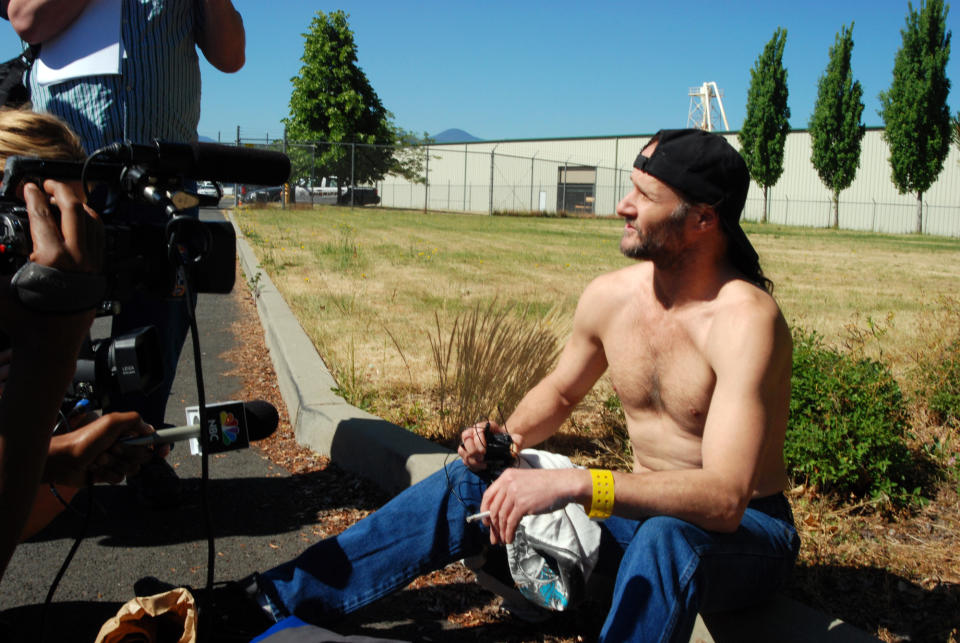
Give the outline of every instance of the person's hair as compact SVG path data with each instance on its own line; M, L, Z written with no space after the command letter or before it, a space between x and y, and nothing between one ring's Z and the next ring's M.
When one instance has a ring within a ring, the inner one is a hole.
M64 160L84 160L86 154L79 139L64 122L52 115L38 113L22 109L0 108L0 172L4 169L7 158L15 155Z
M765 276L759 263L759 259L744 253L739 244L730 243L728 236L727 249L728 259L735 268L744 275L745 279L757 286L769 294L773 295L774 283L770 279Z

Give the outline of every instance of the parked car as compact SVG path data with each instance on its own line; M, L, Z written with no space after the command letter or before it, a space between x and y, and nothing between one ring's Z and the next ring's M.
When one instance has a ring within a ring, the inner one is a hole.
M377 192L377 189L373 187L354 187L352 188L346 188L339 196L337 202L340 205L350 205L351 201L355 205L379 204L381 200Z
M282 186L254 187L256 186L244 186L247 191L241 191L242 197L242 201L246 203L256 203L279 202L282 196Z
M209 181L199 181L197 184L197 196L210 196L218 198L221 196L221 191L219 187L216 183Z
M317 184L310 188L309 199L313 204L344 205L350 205L352 195L353 205L380 204L380 198L375 187L364 187L358 186L354 187L344 186L338 187L337 179L330 177L322 177ZM298 191L298 201L300 200Z

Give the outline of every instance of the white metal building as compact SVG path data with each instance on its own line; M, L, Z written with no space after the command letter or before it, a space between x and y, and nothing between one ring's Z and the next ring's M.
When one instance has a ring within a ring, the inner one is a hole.
M630 189L629 174L634 158L652 134L586 138L509 140L430 145L426 186L388 177L379 186L384 207L477 212L512 211L568 211L612 216L617 201ZM840 228L894 233L911 233L916 226L916 194L899 195L890 178L889 153L880 128L869 128L863 140L860 169L852 186L840 194ZM809 132L801 130L791 132L786 141L783 176L769 191L771 222L803 226L826 227L832 223L831 193L824 187L810 161L811 147ZM953 144L937 182L924 194L924 233L960 237L960 155ZM744 218L759 221L762 211L762 190L754 184L749 192ZM733 146L739 148L736 133L724 133Z

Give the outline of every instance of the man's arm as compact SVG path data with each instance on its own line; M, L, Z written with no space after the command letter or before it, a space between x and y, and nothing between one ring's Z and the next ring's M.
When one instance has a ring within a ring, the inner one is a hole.
M245 31L241 15L233 6L231 0L197 0L201 5L203 14L201 24L196 35L196 41L208 62L222 72L233 73L242 68L245 62Z
M59 498L54 496L46 485L40 485L28 519L20 537L21 542L32 536L47 525L66 508L59 500L69 503L80 487L99 482L119 483L126 477L137 472L140 466L151 459L154 452L151 448L128 446L117 440L124 435L147 435L153 432L153 428L141 421L137 413L111 413L82 425L67 434L57 435L51 439L42 480L55 488ZM162 458L169 452L169 445L157 447Z
M23 40L31 44L41 43L50 39L64 31L83 11L90 4L91 0L9 0L7 7L8 17L12 27Z
M149 435L155 431L151 426L143 422L137 412L114 412L95 419L72 431L52 437L42 476L42 481L76 487L82 487L91 483L104 483L116 484L135 472L153 457L154 449L147 447L126 445L118 440L125 436L133 437ZM157 454L164 458L169 452L169 445L157 445Z
M561 353L556 367L523 397L502 428L491 422L494 431L505 431L510 434L518 450L534 446L554 434L576 406L601 376L607 367L606 357L599 339L598 325L603 320L601 287L596 280L590 284L581 297L574 318L572 334ZM464 430L458 453L466 465L475 471L485 468L484 460L485 446L481 441L484 422Z

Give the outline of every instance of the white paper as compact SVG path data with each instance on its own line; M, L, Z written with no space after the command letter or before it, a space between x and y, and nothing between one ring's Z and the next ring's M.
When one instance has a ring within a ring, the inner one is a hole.
M115 75L120 73L121 47L120 39L121 29L121 0L92 0L88 6L68 28L50 40L42 43L40 55L35 66L37 82L42 85L49 85L75 78L96 75Z

